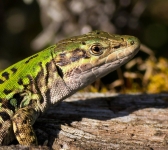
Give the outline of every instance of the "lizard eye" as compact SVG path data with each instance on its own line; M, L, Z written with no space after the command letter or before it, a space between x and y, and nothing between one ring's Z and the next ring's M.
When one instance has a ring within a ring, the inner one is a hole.
M97 56L102 54L103 53L103 49L101 45L97 44L93 45L90 47L90 53L93 55Z

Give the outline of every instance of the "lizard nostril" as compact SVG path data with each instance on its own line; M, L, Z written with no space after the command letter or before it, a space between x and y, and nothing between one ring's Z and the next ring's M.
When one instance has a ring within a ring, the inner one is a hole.
M83 41L82 40L82 45L86 45L87 44Z
M134 41L130 41L130 44L133 45L134 45Z

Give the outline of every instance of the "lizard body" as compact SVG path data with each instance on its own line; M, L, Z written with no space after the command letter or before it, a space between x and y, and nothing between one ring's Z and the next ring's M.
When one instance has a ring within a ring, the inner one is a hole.
M21 145L37 145L37 139L32 126L37 118L48 109L51 105L57 104L56 103L63 100L73 94L80 89L92 83L98 78L102 77L116 69L131 59L138 51L140 44L139 40L135 37L131 36L110 34L102 31L94 31L87 34L66 39L61 41L56 44L9 67L0 73L0 145L4 145L9 144L15 137Z

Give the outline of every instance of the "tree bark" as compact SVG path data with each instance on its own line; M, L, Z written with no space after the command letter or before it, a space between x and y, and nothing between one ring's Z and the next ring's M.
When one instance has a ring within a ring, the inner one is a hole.
M34 126L40 145L46 145L51 148L57 150L63 149L66 150L83 150L98 149L102 150L111 149L115 149L128 150L133 149L160 150L164 150L168 149L168 94L157 94L153 95L139 94L126 95L114 94L82 93L80 94L78 93L55 106L50 108L42 117L37 120Z

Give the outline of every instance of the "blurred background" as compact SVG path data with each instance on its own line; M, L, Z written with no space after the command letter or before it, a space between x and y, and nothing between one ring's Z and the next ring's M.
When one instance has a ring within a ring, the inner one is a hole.
M117 34L124 34L133 35L139 38L142 44L140 52L128 63L120 68L116 71L97 81L83 90L81 91L98 92L110 92L131 93L140 92L151 93L168 92L168 27L168 0L6 0L4 1L0 1L0 70L2 70L14 63L39 51L44 49L60 40L71 36L83 34L93 30L101 30Z

